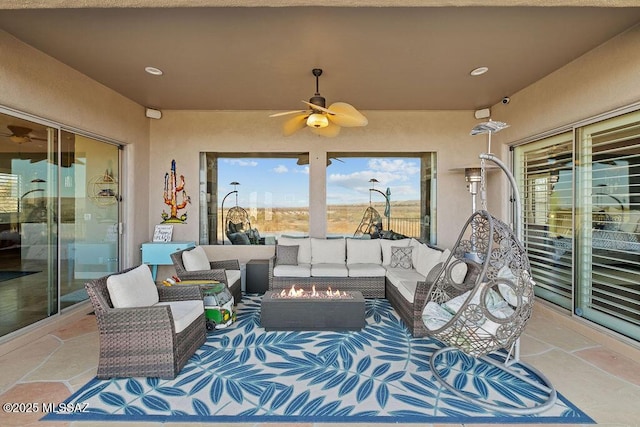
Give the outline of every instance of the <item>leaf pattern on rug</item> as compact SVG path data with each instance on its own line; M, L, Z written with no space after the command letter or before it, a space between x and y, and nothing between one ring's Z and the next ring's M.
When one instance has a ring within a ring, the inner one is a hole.
M430 371L429 358L442 344L430 338L413 338L386 299L366 300L366 326L359 332L311 332L265 331L260 325L260 295L248 295L238 307L238 320L230 327L209 334L207 341L190 360L175 380L140 378L93 380L68 399L66 403L88 403L87 413L49 414L44 419L136 421L154 420L173 421L259 422L292 420L296 422L349 421L423 422L468 422L509 423L513 416L492 412L451 394L436 381ZM532 387L499 369L459 352L447 353L443 375L467 393L506 406L530 405L541 400L540 394ZM522 416L535 422L572 423L591 423L591 419L561 396L555 405L543 414Z

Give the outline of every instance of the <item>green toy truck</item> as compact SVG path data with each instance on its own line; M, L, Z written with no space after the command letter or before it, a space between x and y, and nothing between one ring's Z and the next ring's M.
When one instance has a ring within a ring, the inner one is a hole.
M226 327L233 323L236 319L236 314L234 310L234 298L224 283L217 284L203 287L203 298L205 313L207 331L212 331L216 329L221 329Z

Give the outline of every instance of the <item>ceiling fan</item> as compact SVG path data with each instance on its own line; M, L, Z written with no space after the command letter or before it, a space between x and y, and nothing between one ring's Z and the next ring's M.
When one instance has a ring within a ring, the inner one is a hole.
M273 114L269 117L277 117L292 114L297 114L285 122L283 126L283 131L285 136L289 136L306 126L310 128L312 132L325 137L334 137L338 135L342 127L355 127L366 126L368 122L367 118L358 111L350 104L343 102L335 102L326 108L326 99L319 94L319 78L322 74L323 70L315 67L312 72L316 79L316 92L308 101L301 101L309 107L307 110L296 110Z
M47 139L34 136L31 135L32 129L25 127L13 125L8 125L7 127L11 133L7 134L7 133L1 135L8 137L12 142L20 144L28 142L32 142L33 140L46 141Z
M309 154L307 153L302 153L297 156L299 157L298 158L296 164L299 165L307 165L310 163ZM341 159L336 157L327 157L326 165L328 166L332 164L332 160L335 160L343 163L345 162Z

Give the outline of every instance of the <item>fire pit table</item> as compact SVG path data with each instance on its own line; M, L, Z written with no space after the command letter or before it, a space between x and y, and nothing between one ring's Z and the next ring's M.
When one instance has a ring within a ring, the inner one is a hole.
M357 291L342 292L338 295L328 295L322 292L315 295L310 291L298 291L296 297L284 292L267 291L262 298L261 307L261 325L268 331L298 331L303 330L307 331L324 330L334 331L361 330L365 324L365 301L361 292Z

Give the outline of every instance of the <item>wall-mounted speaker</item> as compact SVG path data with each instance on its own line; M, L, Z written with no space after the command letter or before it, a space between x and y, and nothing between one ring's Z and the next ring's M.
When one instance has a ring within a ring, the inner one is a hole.
M146 108L146 117L154 119L161 119L162 115L162 112L159 110L150 108Z
M486 109L476 110L475 113L475 118L478 119L482 119L489 118L490 116L490 109L488 108L484 108Z

